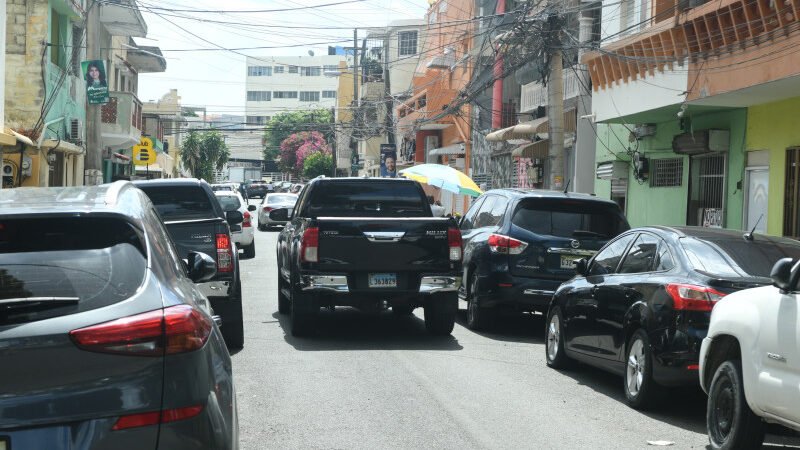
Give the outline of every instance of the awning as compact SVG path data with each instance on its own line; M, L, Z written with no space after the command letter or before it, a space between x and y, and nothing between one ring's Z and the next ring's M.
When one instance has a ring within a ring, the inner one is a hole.
M536 159L546 159L549 155L549 139L545 139L539 141L522 145L516 148L512 152L512 157L518 157Z
M531 139L534 134L549 132L549 122L548 117L543 117L531 121L522 123L490 133L486 136L486 140L493 142L506 141L516 139ZM564 132L575 132L576 128L576 110L573 108L564 112Z
M465 155L465 147L463 143L459 143L443 147L430 150L428 154L429 156L450 155Z
M121 159L125 161L129 161L132 159L128 156L120 153L113 153L113 156L117 158Z
M61 140L45 139L42 143L41 148L45 150L49 150L76 155L84 154L84 149L81 147L71 143Z

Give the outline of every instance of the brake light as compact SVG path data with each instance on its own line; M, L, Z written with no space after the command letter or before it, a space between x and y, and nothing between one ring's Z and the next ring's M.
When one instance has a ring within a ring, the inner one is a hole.
M319 227L310 227L305 229L301 241L301 261L314 263L319 261Z
M143 356L159 356L189 352L202 348L208 338L213 327L210 319L189 305L177 305L168 308L152 311L107 322L71 331L70 336L76 345L85 350L106 353Z
M527 243L504 235L496 234L491 234L488 239L488 243L490 247L490 251L493 253L517 255L522 253L528 245Z
M230 238L227 234L221 233L216 235L217 265L218 272L233 272L233 252Z
M242 225L242 227L251 227L251 214L247 211L245 211L243 215L244 219Z
M159 423L167 423L191 418L200 414L203 409L202 405L172 409L128 415L120 417L113 426L111 430L121 430L151 425L155 425Z
M462 248L463 242L461 233L459 229L455 228L448 228L447 237L448 235L449 257L450 261L456 262L462 260L462 254L463 256Z
M267 213L273 210L273 208L268 206L265 206L262 208L263 212L267 212Z
M726 294L708 287L683 284L666 284L666 290L673 300L673 307L675 310L696 311L701 311L710 312L713 308L716 302L722 299Z

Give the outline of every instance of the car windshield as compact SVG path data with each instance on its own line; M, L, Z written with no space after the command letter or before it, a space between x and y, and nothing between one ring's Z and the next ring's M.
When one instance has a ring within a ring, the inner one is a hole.
M237 211L241 207L241 203L238 197L234 195L218 195L217 197L222 207L225 212L232 211Z
M147 265L147 254L141 232L122 219L85 217L40 217L28 219L0 219L0 324L29 322L103 307L129 298L136 292L144 281Z
M265 202L271 204L292 204L296 202L298 196L292 195L271 195L267 197Z
M423 217L429 215L424 206L422 194L414 184L410 183L370 181L368 182L346 182L322 183L312 191L307 213L312 217L328 216L333 217Z
M627 222L617 206L593 201L583 201L572 199L529 199L521 201L512 218L512 224L516 226L537 234L547 235L566 238L594 238L609 239L629 229Z
M769 238L765 236L756 236L752 242L744 239L718 238L683 238L681 243L693 268L712 276L725 277L752 277L769 278L772 267L781 258L789 257L797 260L800 256L800 242L784 239Z
M164 220L176 220L199 219L214 218L215 214L214 209L205 191L199 186L147 186L141 185L140 187L149 197Z

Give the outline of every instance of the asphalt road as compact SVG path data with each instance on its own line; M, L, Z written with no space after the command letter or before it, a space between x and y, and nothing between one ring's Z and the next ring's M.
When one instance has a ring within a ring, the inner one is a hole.
M376 449L381 448L548 448L629 449L656 448L647 441L667 441L673 449L707 448L705 429L705 397L700 390L675 391L663 408L652 412L638 412L625 405L621 378L584 366L563 373L545 367L544 319L534 314L501 318L492 332L475 333L466 328L464 303L451 338L433 338L425 332L421 308L412 317L396 318L390 313L369 316L348 308L322 312L318 334L311 338L292 338L287 318L277 313L275 245L279 231L256 232L257 257L241 261L245 323L245 348L233 356L240 420L241 448L247 450L274 448ZM770 442L795 443L795 439L770 436Z

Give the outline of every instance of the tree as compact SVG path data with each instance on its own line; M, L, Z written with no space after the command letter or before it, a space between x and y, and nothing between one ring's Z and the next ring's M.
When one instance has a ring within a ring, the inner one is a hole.
M199 132L195 130L191 130L186 140L184 140L181 150L181 160L185 168L189 170L194 177L207 180L209 182L213 180L213 174L214 170L221 170L227 162L230 156L230 152L224 141L224 137L221 132L213 131Z
M315 152L331 153L331 149L326 142L324 137L320 132L313 131L311 132L301 132L292 134L285 139L280 144L280 156L279 167L281 171L291 173L298 177L303 174L305 158Z
M281 145L283 141L291 135L299 132L314 131L320 132L323 136L326 142L333 142L335 138L333 124L333 114L331 110L323 109L305 111L285 112L273 116L266 126L264 135L265 141L265 147L263 151L264 160L275 160L281 153Z
M315 178L321 175L329 175L332 173L334 165L332 155L327 153L319 152L315 152L304 159L303 174L307 179Z

